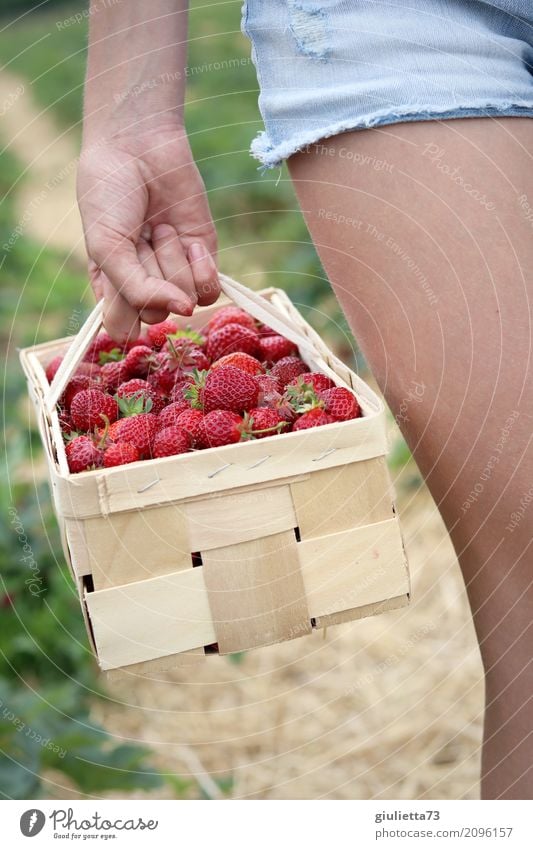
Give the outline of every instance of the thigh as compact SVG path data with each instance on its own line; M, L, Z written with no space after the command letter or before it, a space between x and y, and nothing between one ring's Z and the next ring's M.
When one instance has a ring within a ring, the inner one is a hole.
M401 124L379 129L342 134L309 147L289 160L290 172L318 252L355 335L403 431L448 526L465 573L478 624L485 635L499 606L487 605L487 598L529 599L516 622L517 629L533 607L530 560L524 559L528 522L516 534L507 529L532 485L531 439L533 420L532 369L533 167L533 123L530 119L508 118ZM503 587L498 561L504 543L509 565Z

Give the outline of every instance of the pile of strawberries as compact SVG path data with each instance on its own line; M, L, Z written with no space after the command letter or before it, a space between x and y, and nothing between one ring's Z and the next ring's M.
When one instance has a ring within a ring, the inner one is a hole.
M336 386L325 374L310 372L292 343L235 306L225 306L213 315L203 333L181 328L171 319L148 327L145 334L134 343L120 349L105 331L94 340L60 398L58 408L70 472L77 472L173 455L296 431L360 417L361 413L356 397L349 390ZM57 356L47 365L46 374L50 383L63 359Z

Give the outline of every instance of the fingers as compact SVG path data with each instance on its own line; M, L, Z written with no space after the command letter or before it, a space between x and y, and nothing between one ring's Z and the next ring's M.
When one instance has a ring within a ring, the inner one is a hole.
M90 256L104 273L114 288L138 313L148 310L170 311L185 315L191 315L193 310L191 301L180 289L164 278L148 275L138 257L136 247L129 239L117 237L111 240L106 232L107 238L94 238Z
M89 259L88 264L88 269L89 281L94 294L97 301L101 300L103 296L103 274L93 260Z
M105 329L119 344L123 345L129 341L135 341L140 336L140 320L138 310L130 305L126 299L117 291L104 274L103 279L104 309L104 316L103 320Z
M162 278L163 275L151 246L145 237L141 237L137 244L137 255L148 276ZM169 310L160 310L148 309L141 312L140 317L142 321L149 324L153 324L166 320ZM149 239L151 234L147 234Z
M188 256L190 263L199 305L205 306L214 303L220 295L220 285L216 266L213 258L205 246L200 242L195 242L189 247Z
M190 315L198 302L194 279L183 247L179 237L174 227L168 224L158 224L152 230L152 245L157 262L165 278L176 286L177 292L181 292L189 301L191 309Z

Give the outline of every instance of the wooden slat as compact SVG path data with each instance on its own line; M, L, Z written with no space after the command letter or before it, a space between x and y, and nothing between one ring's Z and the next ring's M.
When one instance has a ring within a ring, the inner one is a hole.
M104 517L85 519L84 528L90 568L93 575L95 589L120 586L160 575L170 574L182 569L189 569L192 565L187 519L179 505L168 505L149 509L114 514Z
M216 639L205 587L202 568L198 567L173 574L115 588L106 589L85 594L85 600L90 618L101 667L105 670L163 657L213 643Z
M68 558L73 572L75 576L80 577L91 574L91 567L89 553L84 532L84 520L78 521L73 519L69 519L64 522L64 527L69 554Z
M159 681L171 681L174 670L192 666L196 666L206 661L206 655L203 648L197 648L177 654L133 664L115 669L106 670L106 680L110 683L122 682L132 678L139 677L153 679Z
M323 622L323 617L354 609L354 618L359 618L361 607L409 593L409 582L397 520L393 519L315 540L298 543L290 531L265 538L261 544L255 541L204 553L204 566L124 586L86 593L85 599L102 669L125 666L205 646L217 641L222 644L222 651L237 651L235 640L264 644L297 637L309 632L310 617ZM303 590L295 587L298 578L297 559L300 563ZM254 622L258 625L249 640L247 631ZM204 572L211 591L211 607L209 603ZM217 631L213 625L211 608L218 619ZM220 602L227 585L232 591ZM217 595L222 608L218 613Z
M56 501L63 516L80 518L134 509L270 481L274 483L279 480L386 454L385 416L380 413L374 416L293 433L162 459L133 463L126 466L87 472L67 478L55 476Z
M310 616L298 560L296 539L293 530L264 538L203 553L203 569L219 652L223 654L281 642L311 632Z
M317 617L316 622L316 628L319 629L341 624L405 607L409 605L409 594L403 594L403 595L381 601L342 611L338 613Z
M392 519L351 530L301 542L298 547L302 573L311 615L316 618L409 593L409 580L401 536L397 519Z
M302 540L347 530L359 526L388 519L393 517L390 480L384 456L361 461L336 468L317 471L309 480L290 484L300 535Z
M209 550L269 536L295 527L296 519L289 485L282 485L277 487L255 489L249 488L244 492L236 494L223 494L216 498L197 500L183 503L183 510L188 526L190 550L205 552Z

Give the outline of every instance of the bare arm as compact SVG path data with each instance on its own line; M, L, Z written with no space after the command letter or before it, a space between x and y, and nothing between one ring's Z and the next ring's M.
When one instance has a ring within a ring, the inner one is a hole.
M171 310L189 316L197 303L213 303L219 293L215 262L216 236L200 174L192 158L183 122L187 29L187 4L181 0L156 0L150 4L115 0L92 0L82 151L78 176L78 200L84 228L92 284L97 297L105 297L105 327L118 339L138 334L139 316L150 322L162 320Z

